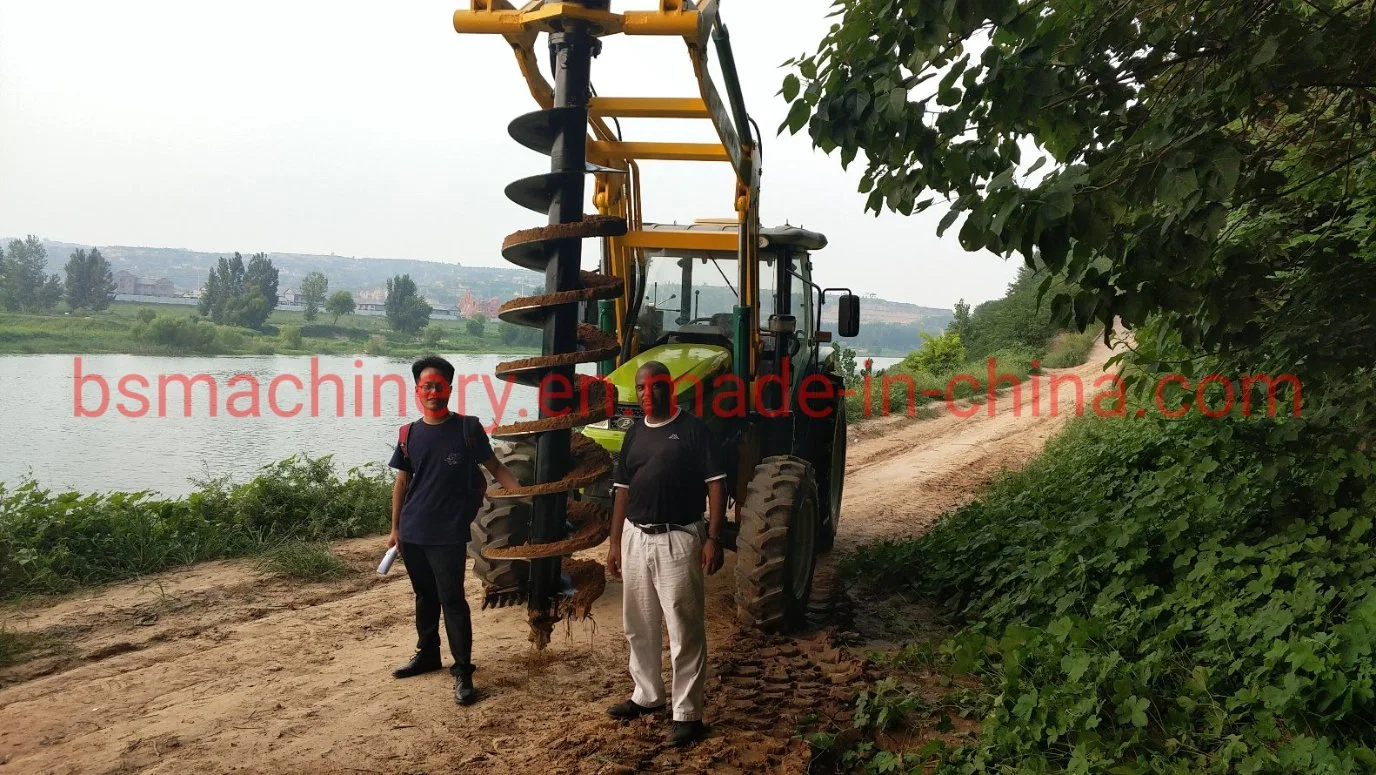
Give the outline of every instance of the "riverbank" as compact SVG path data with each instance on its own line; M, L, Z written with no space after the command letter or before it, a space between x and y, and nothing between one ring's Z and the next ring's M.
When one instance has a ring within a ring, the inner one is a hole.
M507 325L494 320L485 322L480 335L469 332L466 320L433 319L421 336L410 336L390 331L385 317L343 316L334 324L332 316L323 313L313 322L306 322L302 312L275 310L262 331L219 325L195 318L195 307L115 301L106 311L50 314L0 313L0 354L245 355L379 355L413 357L430 352L531 354L538 351L538 331L523 329L507 331Z

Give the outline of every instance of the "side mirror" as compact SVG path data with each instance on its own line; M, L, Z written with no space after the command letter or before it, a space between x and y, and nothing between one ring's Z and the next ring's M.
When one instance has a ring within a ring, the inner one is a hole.
M839 297L838 332L840 336L850 338L858 335L860 323L860 300L858 296L853 294L846 294Z

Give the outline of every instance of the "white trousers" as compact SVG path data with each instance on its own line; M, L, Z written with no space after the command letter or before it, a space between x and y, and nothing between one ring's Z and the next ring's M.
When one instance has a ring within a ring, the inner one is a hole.
M699 521L692 533L677 529L651 536L627 521L622 538L623 623L630 650L629 667L635 686L631 700L644 707L658 707L666 702L662 672L662 624L667 624L672 672L672 712L674 721L701 721L707 669L704 572L701 563L705 524Z

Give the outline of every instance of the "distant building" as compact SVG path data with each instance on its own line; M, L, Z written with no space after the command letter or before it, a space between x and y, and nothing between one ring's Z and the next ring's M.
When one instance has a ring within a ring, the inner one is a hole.
M458 314L463 317L470 317L480 313L489 318L494 317L503 302L500 298L491 298L484 300L478 300L470 290L466 290L458 305Z
M164 278L150 279L140 278L124 269L113 275L117 294L149 296L165 296L170 297L178 295L176 289L170 280Z

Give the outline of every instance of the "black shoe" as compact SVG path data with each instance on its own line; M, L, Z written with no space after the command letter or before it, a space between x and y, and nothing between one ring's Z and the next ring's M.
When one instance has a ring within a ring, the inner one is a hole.
M394 669L392 674L396 678L407 678L438 670L442 668L441 659L438 651L430 652L418 650L409 662Z
M477 701L477 694L472 683L473 665L466 668L455 668L453 672L455 679L455 701L461 705L471 705Z
M623 720L630 720L662 710L664 706L648 707L642 706L629 700L609 707L607 712L611 717Z
M673 721L667 739L668 743L677 747L681 747L705 737L707 730L706 726L702 721Z

